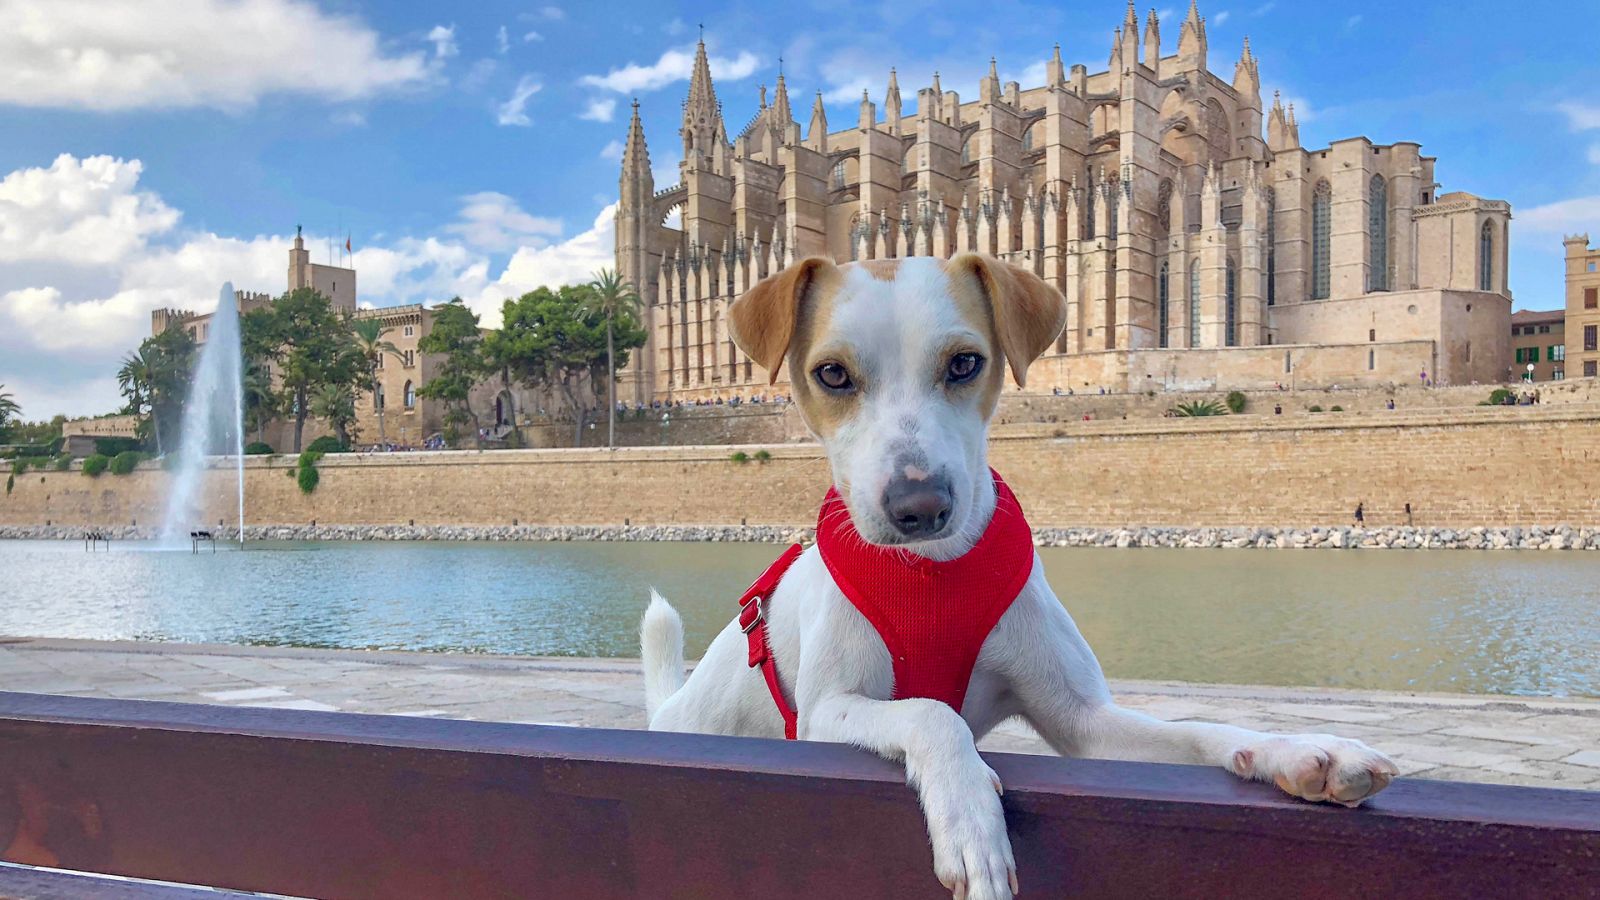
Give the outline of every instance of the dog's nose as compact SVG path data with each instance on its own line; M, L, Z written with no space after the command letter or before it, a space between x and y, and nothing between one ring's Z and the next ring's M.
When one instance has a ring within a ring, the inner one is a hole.
M896 529L908 537L927 538L936 535L943 530L949 520L952 503L952 494L948 480L941 475L915 481L902 476L892 479L885 489L882 500L883 508Z

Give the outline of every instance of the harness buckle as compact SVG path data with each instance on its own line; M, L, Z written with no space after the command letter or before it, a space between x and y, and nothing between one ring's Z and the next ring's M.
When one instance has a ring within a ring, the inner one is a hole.
M747 635L764 621L764 614L761 608L762 597L758 594L754 594L740 609L741 631ZM746 611L752 611L746 622Z

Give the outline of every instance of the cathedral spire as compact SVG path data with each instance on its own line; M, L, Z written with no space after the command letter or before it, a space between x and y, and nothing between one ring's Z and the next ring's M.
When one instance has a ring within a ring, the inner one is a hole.
M793 122L793 118L784 76L781 70L781 61L780 64L780 71L777 77L773 109L776 123L779 128L787 128L789 124Z
M895 68L891 67L885 102L885 124L890 134L899 135L901 130L902 102Z
M1056 42L1051 58L1047 62L1046 71L1047 75L1046 82L1049 87L1057 88L1065 86L1065 69L1061 58L1060 45Z
M980 84L980 101L984 103L999 103L1001 99L1001 92L997 69L996 59L991 55L988 73L982 80Z
M1245 36L1240 59L1236 65L1233 87L1247 103L1253 102L1253 108L1259 110L1260 91L1259 70L1258 63L1251 50L1248 36Z
M1205 21L1199 14L1196 0L1191 0L1188 14L1180 29L1178 49L1181 64L1184 68L1204 70L1206 66L1207 44Z
M876 120L876 114L867 89L863 88L861 101L859 109L859 116L858 127L864 131L872 128Z
M827 134L828 130L822 92L817 90L807 134L807 143L812 149L823 153L827 152Z
M683 166L698 167L698 160L710 160L717 154L715 144L722 140L717 136L722 133L721 110L712 81L705 44L702 38L697 46L688 95L684 103L681 133L683 140Z
M1125 16L1119 31L1120 35L1121 55L1127 65L1131 66L1139 63L1139 33L1137 15L1133 0L1128 0Z
M639 111L639 101L635 98L632 102L632 112L627 137L622 156L621 165L625 178L631 173L642 173L648 177L650 173L650 164L648 151Z
M1121 27L1113 30L1111 50L1108 61L1108 69L1114 75L1119 75L1123 67L1123 35Z
M1144 64L1153 70L1158 71L1161 54L1161 42L1159 26L1159 19L1156 11L1153 7L1149 12L1147 17L1144 41Z
M720 105L717 100L710 70L706 47L703 39L698 43L692 71L689 92L685 104L685 120L687 124L690 114L713 113L720 117Z

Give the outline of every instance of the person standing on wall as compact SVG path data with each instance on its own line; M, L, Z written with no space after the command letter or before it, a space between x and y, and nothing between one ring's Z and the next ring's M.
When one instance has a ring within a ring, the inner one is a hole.
M1363 527L1365 518L1364 511L1364 501L1360 501L1354 511L1355 527Z

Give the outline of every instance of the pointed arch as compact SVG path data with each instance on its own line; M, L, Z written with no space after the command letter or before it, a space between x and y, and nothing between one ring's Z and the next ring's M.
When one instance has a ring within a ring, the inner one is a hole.
M1160 265L1158 275L1158 346L1166 349L1169 345L1170 296L1169 275L1169 264L1168 260L1163 260Z
M1478 287L1480 291L1494 291L1494 273L1493 269L1494 251L1494 229L1492 223L1486 220L1482 224L1479 237L1478 268L1479 272Z
M1326 299L1331 295L1331 185L1327 179L1321 179L1315 186L1312 205L1312 299Z
M1368 224L1369 240L1369 283L1371 291L1389 291L1388 266L1389 219L1386 182L1382 175L1374 174L1369 183L1369 220Z

